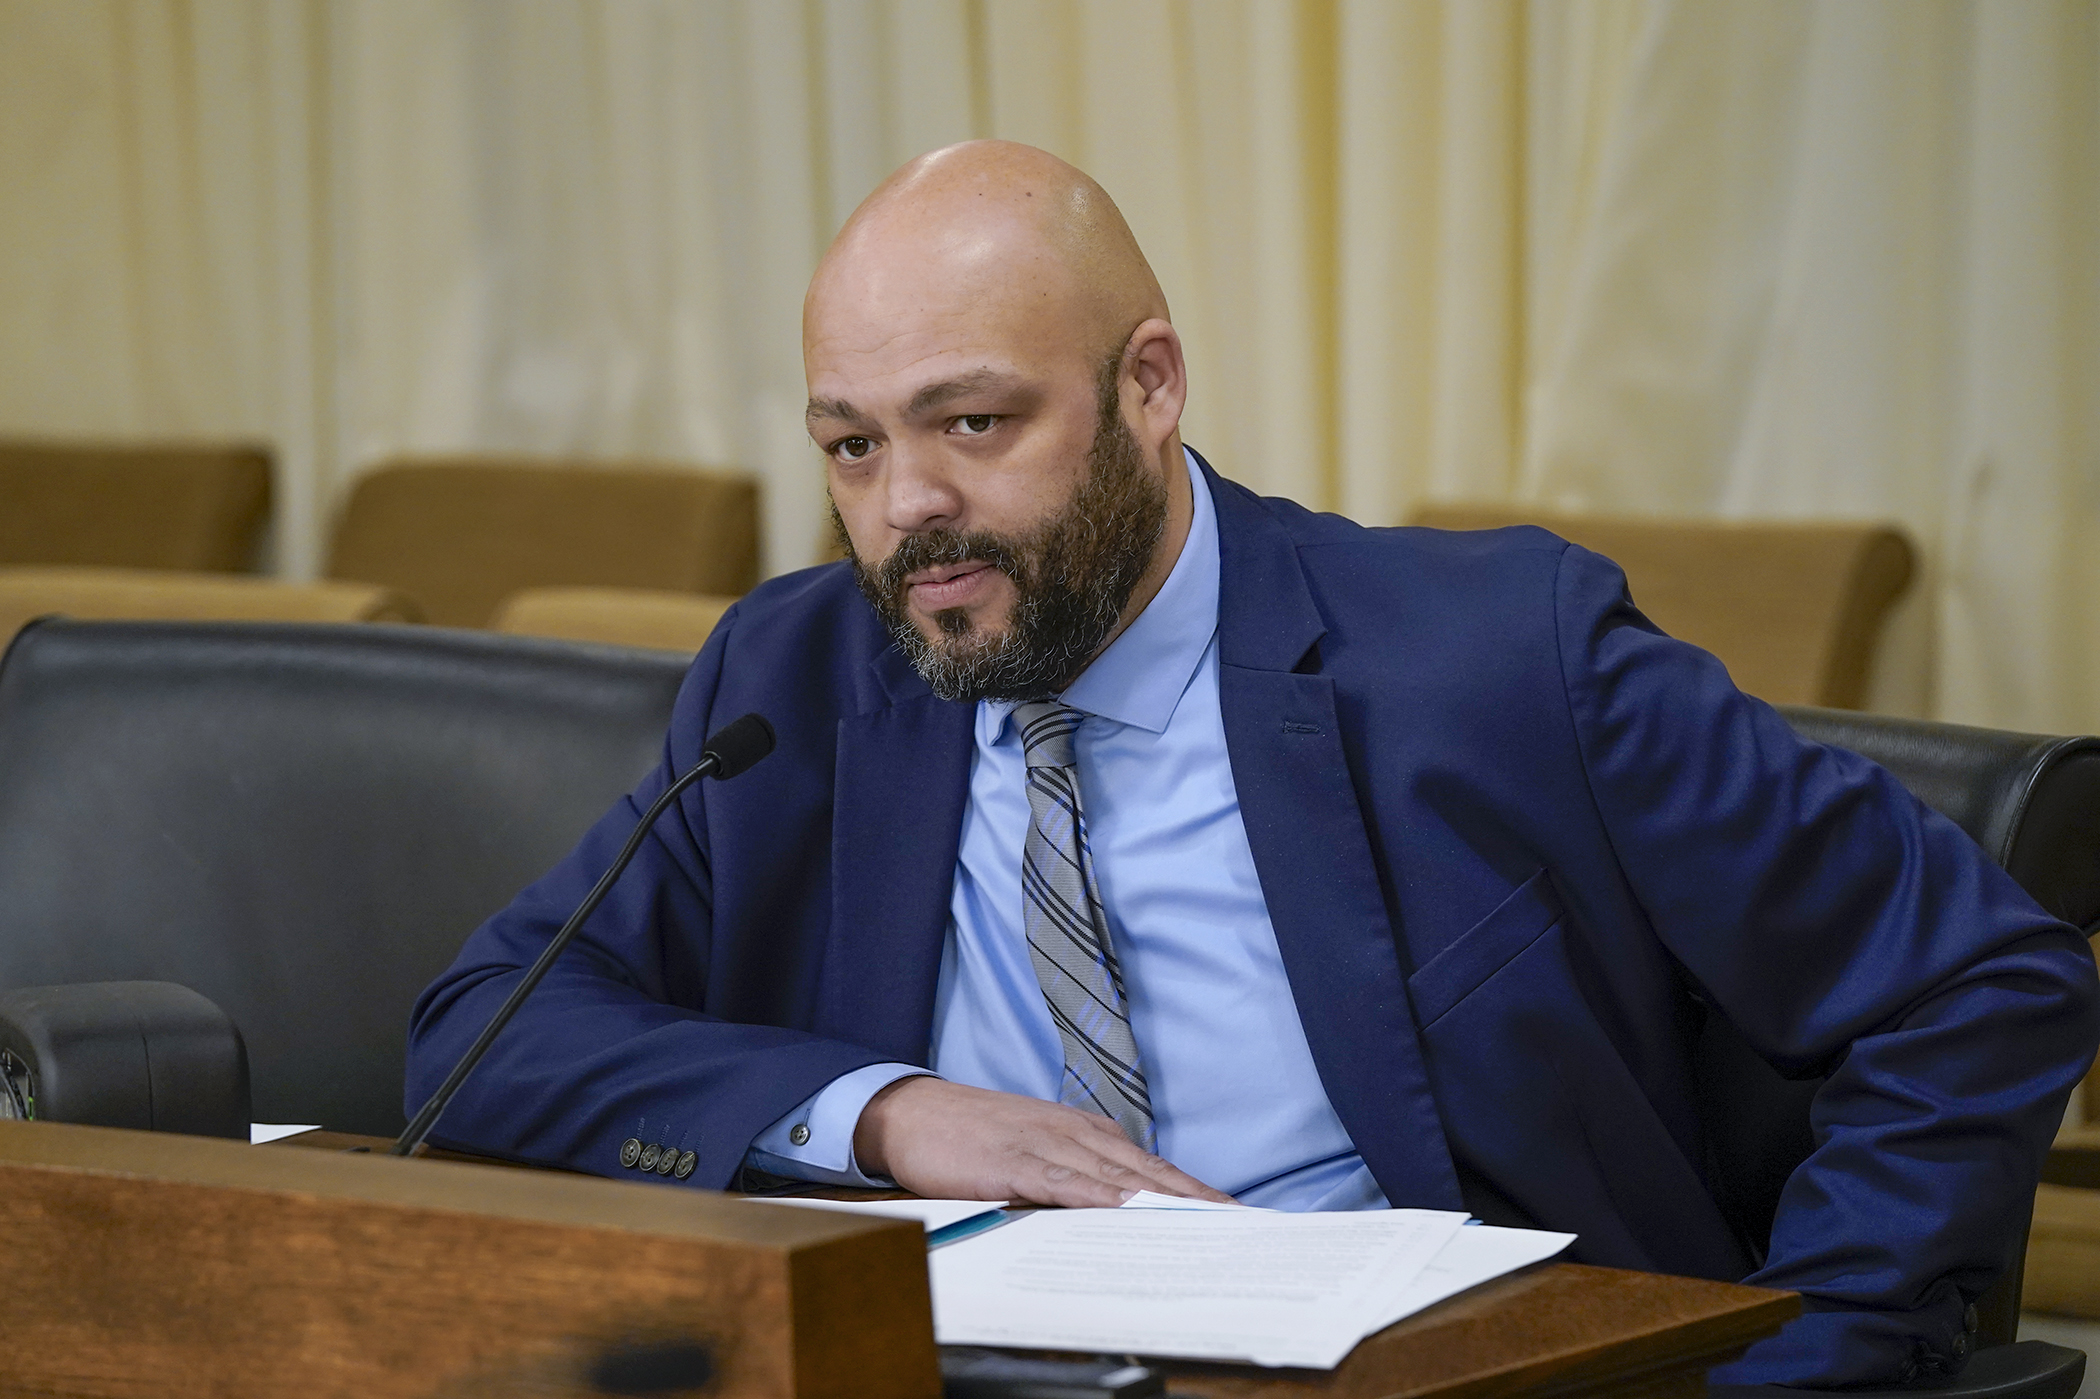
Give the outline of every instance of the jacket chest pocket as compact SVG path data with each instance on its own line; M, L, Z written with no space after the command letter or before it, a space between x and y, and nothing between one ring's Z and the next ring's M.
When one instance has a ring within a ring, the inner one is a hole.
M1417 1024L1425 1031L1564 918L1566 912L1543 867L1511 892L1495 909L1419 968L1407 981Z

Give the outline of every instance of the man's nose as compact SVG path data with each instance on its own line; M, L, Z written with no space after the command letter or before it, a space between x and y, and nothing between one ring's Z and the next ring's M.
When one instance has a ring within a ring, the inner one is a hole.
M914 451L905 445L893 446L884 482L885 524L900 533L911 534L933 529L957 527L966 504L958 484L932 453Z

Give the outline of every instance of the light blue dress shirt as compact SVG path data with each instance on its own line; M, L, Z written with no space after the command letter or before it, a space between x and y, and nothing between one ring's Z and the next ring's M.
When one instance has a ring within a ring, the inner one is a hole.
M1076 731L1075 752L1089 838L1152 1103L1160 1155L1193 1176L1250 1204L1292 1210L1383 1208L1386 1201L1332 1109L1312 1060L1253 864L1228 758L1219 700L1217 638L1220 556L1213 502L1191 457L1194 510L1188 539L1160 593L1061 697L1089 716ZM976 714L976 745L934 1011L932 1070L952 1081L1055 1101L1064 1063L1061 1044L1032 967L1023 931L1022 853L1029 821L1023 750L1006 702L984 701ZM852 1161L851 1137L863 1108L881 1087L923 1069L884 1063L837 1078L759 1136L746 1160L778 1174L842 1184L873 1184Z

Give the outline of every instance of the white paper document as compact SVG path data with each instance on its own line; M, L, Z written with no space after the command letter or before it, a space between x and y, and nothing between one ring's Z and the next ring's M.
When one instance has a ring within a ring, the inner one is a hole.
M251 1123L251 1144L265 1144L310 1131L319 1130L319 1124L279 1124Z
M1155 1209L1193 1211L1249 1211L1261 1213L1275 1212L1235 1203L1221 1203L1186 1197L1173 1196L1155 1192L1140 1190L1124 1201L1120 1209Z
M846 1201L801 1197L752 1197L756 1203L822 1209L920 1221L931 1234L965 1221L1003 1209L1007 1202L925 1199L867 1201Z
M1574 1234L1470 1224L1458 1230L1365 1334L1369 1335L1445 1299L1520 1268L1555 1257L1576 1239Z
M1386 1324L1410 1287L1464 1225L1463 1214L1421 1210L1291 1213L1241 1209L1127 1208L1115 1210L1044 1210L930 1256L936 1335L941 1344L1042 1348L1240 1361L1269 1366L1334 1367L1365 1334Z

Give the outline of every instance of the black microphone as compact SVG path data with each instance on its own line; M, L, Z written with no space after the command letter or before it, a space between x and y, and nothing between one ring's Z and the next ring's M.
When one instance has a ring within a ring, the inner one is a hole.
M769 754L775 746L774 729L760 714L749 713L718 730L706 743L699 761L665 790L640 819L619 854L522 978L517 986L392 1147L390 1155L408 1156L420 1146L449 1102L506 1025L624 871L655 821L686 789L708 775L724 781L742 773Z

